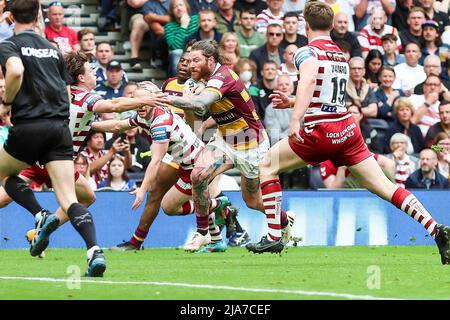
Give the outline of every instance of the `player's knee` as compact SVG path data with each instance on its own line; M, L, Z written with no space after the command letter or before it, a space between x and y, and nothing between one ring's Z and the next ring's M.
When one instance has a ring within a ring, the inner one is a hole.
M177 214L174 209L173 207L166 203L162 203L161 206L161 208L166 215L171 216L177 215Z
M96 200L96 196L94 192L90 192L90 193L86 195L81 199L80 198L80 203L87 207L88 207L93 204Z
M3 208L9 205L12 201L13 200L9 197L8 197L6 193L5 194L1 194L0 197L0 208Z

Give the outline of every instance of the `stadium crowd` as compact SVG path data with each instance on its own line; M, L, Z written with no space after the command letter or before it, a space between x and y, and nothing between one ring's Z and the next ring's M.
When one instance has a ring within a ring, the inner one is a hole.
M350 79L347 86L336 89L346 92L346 105L357 120L367 144L388 176L398 185L408 188L439 189L449 187L450 141L450 39L449 0L361 0L320 0L331 6L335 14L331 37L346 54L350 68ZM305 0L121 0L100 0L99 5L98 31L120 30L122 47L130 50L130 68L137 71L142 70L143 57L153 66L166 71L169 78L177 76L177 66L186 45L196 40L214 40L218 43L224 63L236 72L244 83L268 132L272 145L287 136L292 109L274 109L270 96L275 89L287 96L295 95L298 73L292 59L298 49L308 44L303 15ZM133 190L140 182L150 159L148 142L136 128L120 135L91 132L84 150L75 161L76 168L86 176L93 188L123 191ZM64 10L67 6L62 2L56 1L42 8L42 24L40 32L64 54L79 50L89 54L91 63L96 66L97 86L94 92L108 99L131 96L137 84L129 79L121 62L115 59L113 47L108 41L96 41L96 32L85 28L77 32L65 24ZM313 168L285 173L281 176L283 189L325 187L329 188L358 187L345 167L336 167L330 162L325 162ZM0 0L0 42L13 35L13 25L5 8L7 1ZM130 116L128 114L105 113L98 117L98 121ZM0 138L4 141L10 121L5 116L0 129ZM139 53L144 43L150 50L150 56L142 57ZM0 79L0 97L4 91L4 79ZM231 178L228 189L239 188ZM33 184L33 190L41 190L44 186Z

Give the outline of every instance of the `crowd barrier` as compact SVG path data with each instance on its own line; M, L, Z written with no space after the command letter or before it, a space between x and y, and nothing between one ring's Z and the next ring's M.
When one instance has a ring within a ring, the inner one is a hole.
M295 211L297 215L292 234L301 240L296 245L303 246L340 246L363 245L432 245L433 241L421 225L387 202L366 191L358 190L346 191L287 191L283 193L283 209ZM133 212L130 207L135 197L125 192L97 192L97 201L89 208L94 217L99 244L103 247L109 247L129 239L137 226L143 207ZM193 215L177 217L166 216L161 210L144 244L145 247L177 247L183 245L195 230L195 219ZM17 204L13 203L0 210L0 249L11 248L27 248L28 244L25 239L25 233L34 226L33 217ZM247 209L239 192L225 192L235 206L240 208L238 218L241 224L249 233L254 241L258 240L266 233L266 222L262 213ZM450 191L412 191L440 223L450 224ZM68 222L53 234L50 247L69 247L80 248L84 246L82 240ZM54 211L57 207L56 199L52 192L35 193L42 206Z

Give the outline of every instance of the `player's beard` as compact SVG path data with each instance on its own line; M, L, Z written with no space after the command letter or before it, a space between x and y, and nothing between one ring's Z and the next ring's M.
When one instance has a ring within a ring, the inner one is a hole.
M209 71L207 64L205 64L201 66L196 70L191 70L191 78L197 81L199 81L205 78Z

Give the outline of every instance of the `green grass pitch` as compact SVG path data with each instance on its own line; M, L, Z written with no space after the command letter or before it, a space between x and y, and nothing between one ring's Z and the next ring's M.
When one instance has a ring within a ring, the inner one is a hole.
M230 248L226 253L194 254L175 249L147 249L136 252L119 252L105 251L108 265L104 278L96 279L81 277L81 282L73 281L79 269L82 275L86 268L85 251L80 249L48 249L44 259L32 258L26 250L2 250L0 265L0 299L125 299L176 300L180 299L199 300L259 299L264 300L287 299L367 299L384 298L407 299L450 299L450 266L442 266L435 246L414 246L356 247L289 247L281 255L271 254L254 255L241 248Z

